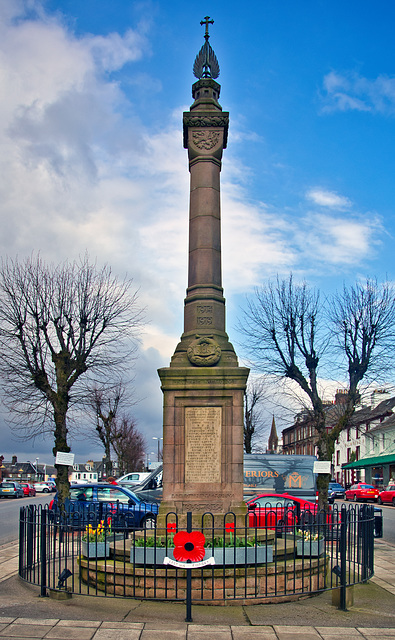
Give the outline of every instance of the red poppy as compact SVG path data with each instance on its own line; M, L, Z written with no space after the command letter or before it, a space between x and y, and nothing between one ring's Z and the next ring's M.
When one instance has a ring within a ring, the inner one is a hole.
M234 533L235 529L235 524L231 522L227 522L226 524L225 522L225 530L226 532L230 532Z
M173 553L174 557L177 561L184 562L188 560L192 562L199 562L204 558L205 552L204 546L205 542L205 536L200 532L193 532L189 533L182 531L175 534L173 541L175 546Z
M177 528L177 523L173 522L175 523L167 523L167 532L175 532Z

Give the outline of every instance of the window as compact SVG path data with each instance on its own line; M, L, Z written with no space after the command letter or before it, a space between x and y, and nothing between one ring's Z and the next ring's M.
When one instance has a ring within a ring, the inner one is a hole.
M347 441L350 441L351 438L350 429L349 427L347 430Z
M356 449L356 460L357 462L360 458L360 446L357 446Z
M123 492L119 488L115 487L98 487L97 492L98 502L115 502L119 501L121 503L127 504L129 501L129 495Z
M336 453L336 465L339 466L340 466L340 450L337 450Z
M91 487L72 487L70 490L70 496L72 500L87 501L92 501L93 497L93 488Z

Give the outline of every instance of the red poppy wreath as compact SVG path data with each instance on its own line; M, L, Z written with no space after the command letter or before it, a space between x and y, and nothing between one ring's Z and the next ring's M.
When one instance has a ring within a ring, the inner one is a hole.
M200 532L194 532L188 533L184 531L176 533L173 540L175 546L173 553L175 559L180 562L186 562L189 560L192 562L198 562L204 559L205 551L204 547L205 541L205 536Z

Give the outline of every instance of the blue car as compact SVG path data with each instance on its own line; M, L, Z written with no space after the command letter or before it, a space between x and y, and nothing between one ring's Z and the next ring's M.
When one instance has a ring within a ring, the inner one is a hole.
M340 499L345 499L345 490L343 486L336 482L329 482L328 491L328 503L333 504L335 499L339 498Z
M72 485L70 489L70 498L66 501L64 522L78 529L84 529L89 523L94 527L103 520L106 524L110 517L112 530L151 528L156 528L156 519L159 508L158 504L143 501L127 488L118 485L101 483L103 484L84 484ZM56 494L49 506L54 521L61 515Z

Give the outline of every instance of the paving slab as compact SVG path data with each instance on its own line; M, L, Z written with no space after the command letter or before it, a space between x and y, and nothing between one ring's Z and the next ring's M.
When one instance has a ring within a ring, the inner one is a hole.
M274 631L273 627L260 625L256 627L236 627L232 626L233 640L277 640L277 637Z
M42 638L46 635L48 631L48 627L44 625L38 625L34 624L26 625L14 623L7 626L7 628L0 632L0 638L3 638L3 636L30 638Z
M18 617L15 621L18 624L32 625L30 624L49 626L53 626L60 622L58 618L39 619L31 618Z
M187 635L188 640L232 640L232 635L230 629L227 631L218 632L212 628L205 631L188 631L188 637Z
M187 632L179 630L143 630L140 637L140 640L186 640L187 636ZM212 632L210 640L216 640L216 636L214 631L214 636Z
M359 627L358 629L361 634L371 637L380 637L382 636L384 632L382 628L367 628ZM385 635L395 637L395 628L391 628L393 629L385 629Z
M57 626L60 627L86 627L97 628L102 624L101 620L60 620Z
M107 622L105 621L101 623L100 629L138 629L142 630L144 626L144 623L121 622Z
M55 626L50 630L46 632L45 639L66 640L90 640L97 631L97 627L68 626Z
M93 640L139 640L141 633L142 629L131 629L126 628L124 629L98 629L93 637Z
M329 638L335 637L339 640L343 640L343 638L352 639L357 639L361 640L361 633L356 629L351 628L347 627L315 627L315 628L324 640L329 640Z
M282 625L274 625L274 630L279 638L282 634L293 634L295 637L300 636L300 638L304 638L309 635L315 638L319 638L319 634L316 630L309 626Z

